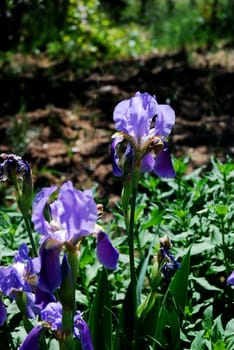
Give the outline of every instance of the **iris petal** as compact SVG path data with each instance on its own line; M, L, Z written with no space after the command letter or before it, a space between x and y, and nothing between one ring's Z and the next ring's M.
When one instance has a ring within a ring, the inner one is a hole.
M148 135L153 117L157 114L158 110L158 104L155 98L147 93L136 93L136 95L130 99L122 101L115 107L114 111L113 116L115 123L116 129L119 131L125 132L133 137L137 143L140 143L142 137L144 137Z
M105 233L101 231L97 233L97 256L99 260L103 265L105 267L112 270L117 268L119 253L116 248L112 245L106 233Z
M154 169L153 168L155 162L154 158L152 154L149 153L147 154L142 158L141 163L141 172L150 172Z
M19 350L35 350L39 349L39 342L41 334L43 330L43 328L39 326L35 327L34 327L29 333L20 347Z
M1 327L4 323L6 319L7 315L6 307L5 306L3 302L2 303L2 299L0 295L0 325Z
M123 171L122 170L119 166L119 160L120 160L116 149L117 145L121 142L122 142L122 137L116 137L113 141L111 147L111 157L113 173L114 176L121 176L123 175Z
M227 283L233 285L234 285L234 269L231 274L227 279Z
M162 104L160 105L159 106L159 112L156 118L155 127L155 135L166 136L167 136L170 134L171 130L175 123L175 114L174 110L168 105L164 105Z
M60 256L60 252L61 248L59 247L54 248L50 249L47 249L46 246L49 241L50 240L46 240L42 245L40 249L41 267L41 269L38 282L39 286L40 289L45 292L52 293L58 288L61 283L61 275Z
M156 157L154 166L153 171L159 176L163 178L171 178L175 177L175 172L173 168L173 167L169 150L167 146L166 144L164 150L159 153Z
M80 339L82 348L84 350L93 350L91 335L89 328L86 322L82 319L82 315L80 311L77 311L77 313L74 318L74 333L77 338Z
M73 188L66 190L59 194L59 200L62 202L64 210L60 217L60 222L66 226L67 230L67 237L66 241L73 242L75 245L79 239L84 236L88 235L94 231L95 226L97 219L97 211L96 204L93 198L91 190L79 191Z
M32 221L34 225L35 230L43 235L48 234L49 227L49 223L46 220L44 216L44 210L47 202L51 194L56 191L57 187L56 186L52 186L50 187L46 187L41 190L36 196L33 203Z

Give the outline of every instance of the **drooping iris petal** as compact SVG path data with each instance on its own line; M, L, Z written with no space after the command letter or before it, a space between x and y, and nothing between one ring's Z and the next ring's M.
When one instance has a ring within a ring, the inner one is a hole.
M123 137L116 137L113 141L111 147L111 155L112 167L114 176L121 176L123 175L123 171L119 166L119 161L120 161L117 150L117 145L122 142Z
M42 291L40 288L38 288L36 289L35 298L35 303L40 309L44 309L49 303L57 301L54 295L50 293Z
M158 105L159 107L159 112L157 116L156 115L155 128L155 135L158 135L166 137L167 136L170 134L171 130L175 123L175 113L173 109L168 105L165 105L161 104L163 105Z
M142 158L141 163L141 172L151 172L153 169L154 163L155 165L155 160L152 154L150 153L147 154Z
M19 350L38 350L39 348L39 343L40 337L43 331L43 329L41 326L37 326L33 328L29 333L20 347Z
M163 178L171 178L175 177L175 172L173 167L169 150L166 144L164 149L156 156L154 165L153 170L157 175Z
M227 279L227 283L231 285L234 285L234 270L233 270L229 277Z
M112 270L117 268L119 253L116 248L112 245L108 237L104 232L101 231L97 233L97 256L99 260L103 265L105 267Z
M26 298L23 297L22 299L23 301L26 300L25 305L24 313L25 313L28 318L33 318L37 317L35 316L40 314L40 310L39 306L35 304L35 294L27 292L29 293L26 293L25 291L25 294ZM17 299L18 301L18 296Z
M49 323L51 329L55 331L62 329L62 304L59 302L51 302L53 303L49 303L41 312L41 317L42 321Z
M32 221L34 225L35 230L39 233L44 235L48 234L49 230L49 224L47 220L45 219L44 212L46 204L48 201L51 194L55 192L57 188L56 186L52 186L50 187L46 187L41 190L36 196L33 202Z
M82 317L82 313L79 311L78 310L74 318L74 334L79 340L80 338L82 349L85 350L92 350L95 348L93 348L91 336L89 328L87 324L83 319Z
M3 302L2 303L2 298L0 295L0 326L2 326L5 322L7 315L7 313L6 308Z
M41 266L41 270L39 276L38 284L40 289L45 292L52 293L60 286L61 282L61 274L60 257L60 253L61 247L59 246L55 248L47 248L50 242L47 239L42 245L40 249Z

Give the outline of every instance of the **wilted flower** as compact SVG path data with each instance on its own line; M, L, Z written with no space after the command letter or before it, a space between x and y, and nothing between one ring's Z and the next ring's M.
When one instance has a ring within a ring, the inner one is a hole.
M159 252L157 258L161 271L164 276L166 280L169 280L180 267L181 264L178 262L170 252L170 250L172 247L171 241L168 235L166 235L166 236L160 239L160 245Z
M64 245L69 250L73 251L77 248L77 244L83 237L95 234L97 238L97 246L98 258L105 267L110 268L116 268L118 259L118 252L111 244L107 235L99 231L95 233L96 229L96 224L98 217L97 207L90 190L80 191L74 188L69 180L61 186L57 199L48 205L49 198L57 189L55 186L44 188L39 192L35 198L33 205L32 220L36 231L42 235L40 252L41 262L41 271L39 281L40 288L45 291L54 292L61 282L60 253ZM47 208L47 216L44 215Z
M1 153L0 155L0 159L2 159L2 161L0 165L0 181L1 181L11 180L13 183L17 180L15 179L19 179L23 180L27 175L30 171L30 168L27 162L23 160L20 156L13 154Z
M133 159L137 160L140 164L141 171L146 172L152 171L161 177L174 177L175 173L172 164L166 138L170 133L175 121L175 114L173 109L168 105L161 105L157 103L156 98L146 93L141 93L137 92L135 96L127 100L123 100L115 107L113 116L118 133L114 134L114 138L111 149L112 162L114 175L119 176L123 176L127 166L127 171L131 170L131 166ZM128 142L125 151L119 150L120 146L123 141Z
M20 156L14 154L10 154L2 153L0 156L0 160L3 160L0 163L0 181L4 181L8 180L12 182L15 187L17 194L17 199L18 205L22 213L26 216L31 208L32 201L33 195L33 186L32 181L31 170L28 162L23 160Z
M227 283L233 285L234 285L234 270L233 270L229 277L227 279Z

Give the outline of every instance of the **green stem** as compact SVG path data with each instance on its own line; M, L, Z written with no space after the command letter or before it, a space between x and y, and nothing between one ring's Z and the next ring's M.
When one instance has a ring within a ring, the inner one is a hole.
M225 236L225 232L224 221L222 217L220 219L222 239L222 247L224 258L224 262L225 268L227 275L230 271L229 270L229 266L228 261L226 255L226 249Z
M63 308L62 315L62 326L63 338L60 344L60 350L65 350L65 349L69 350L74 348L73 333L73 319L75 311L75 291L76 283L78 272L78 263L79 263L76 249L69 249L67 252L68 261L67 270L64 270L65 276L64 274L63 280L61 286L61 291L60 295Z
M24 220L26 227L29 237L32 249L32 253L33 257L36 257L37 256L37 252L34 240L33 238L31 226L31 222L29 216L23 215Z
M136 167L132 175L132 189L131 196L130 217L128 233L129 255L130 263L130 267L131 289L132 298L133 316L133 336L132 349L136 349L136 345L134 341L135 337L136 329L136 312L138 304L136 288L137 284L135 269L134 245L135 221L135 217L136 201L138 188L139 176L139 169L137 168Z

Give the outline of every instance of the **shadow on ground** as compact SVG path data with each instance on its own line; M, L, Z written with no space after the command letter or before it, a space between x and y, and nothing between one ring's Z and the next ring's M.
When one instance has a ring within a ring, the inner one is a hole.
M234 51L225 52L221 51L214 54L204 53L195 53L189 56L185 53L162 54L136 60L116 61L97 68L88 74L76 77L65 63L58 65L45 65L34 62L22 64L22 57L17 67L5 66L0 75L0 122L1 152L17 152L24 156L32 166L36 187L40 187L53 184L58 184L70 178L78 187L87 188L97 182L100 198L119 193L121 185L112 177L109 149L114 127L112 116L115 105L122 99L131 97L137 91L155 94L159 103L170 103L177 115L176 123L170 140L175 157L190 156L190 170L209 162L212 155L223 161L227 155L232 157L234 152L233 133L234 89Z

